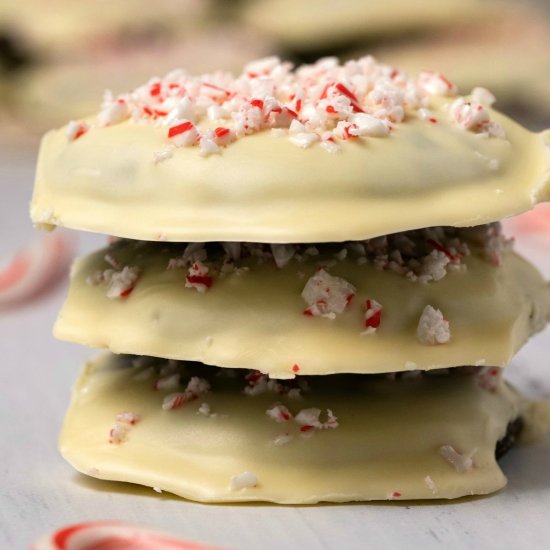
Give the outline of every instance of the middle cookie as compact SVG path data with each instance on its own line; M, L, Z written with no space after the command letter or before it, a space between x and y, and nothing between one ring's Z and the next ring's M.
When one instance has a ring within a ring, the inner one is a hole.
M374 373L474 365L504 366L530 335L544 327L550 315L550 290L536 269L510 250L509 244L499 233L498 224L468 229L436 228L401 233L366 241L338 244L274 245L247 243L168 244L121 241L77 261L73 269L70 293L54 328L56 337L95 347L105 347L115 352L197 361L217 366L256 369L275 378L290 378L297 374Z

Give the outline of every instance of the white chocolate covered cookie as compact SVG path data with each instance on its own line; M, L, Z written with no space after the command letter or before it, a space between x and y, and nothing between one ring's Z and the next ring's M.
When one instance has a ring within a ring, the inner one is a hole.
M497 491L507 482L495 459L495 448L510 423L520 416L524 405L516 393L484 369L467 374L460 370L446 375L391 379L386 377L356 376L315 377L286 384L266 383L258 374L139 358L106 355L87 365L76 386L60 439L61 454L78 470L93 477L141 484L194 500L209 502L264 501L293 504L371 500L454 498Z
M121 242L77 261L73 269L68 298L55 325L55 336L94 347L108 347L111 351L199 361L217 366L257 369L273 377L288 378L300 374L363 373L436 368L480 364L504 366L532 334L544 327L550 315L550 289L535 268L514 253L480 247L438 229L389 237L389 244L380 239L365 243L292 247L261 245L220 244L184 246Z
M31 210L35 224L58 225L136 239L178 241L321 242L363 239L398 231L438 225L468 226L494 221L531 208L537 202L548 200L550 192L550 134L533 134L488 107L494 97L480 89L468 97L456 96L456 87L438 72L410 76L367 57L341 66L332 58L292 71L290 65L271 57L250 64L238 79L222 72L194 77L178 70L161 79L155 79L131 93L107 99L97 118L71 122L67 127L47 133L42 143Z

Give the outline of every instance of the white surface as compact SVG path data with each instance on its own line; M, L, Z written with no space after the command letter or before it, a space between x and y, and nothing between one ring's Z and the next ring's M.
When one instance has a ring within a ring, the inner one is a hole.
M201 505L158 494L148 489L98 481L76 474L59 456L56 449L57 436L69 398L71 386L83 361L95 352L80 347L55 341L51 335L51 327L66 290L63 284L48 295L27 305L8 311L0 311L0 346L3 362L0 372L2 395L0 399L0 548L13 549L25 548L41 534L69 523L99 519L117 519L167 531L185 538L228 548L249 549L384 548L515 549L519 548L540 549L550 547L550 438L539 445L515 449L503 459L502 465L510 481L506 490L493 496L439 504L388 503L291 507L264 505ZM35 236L27 215L34 169L34 155L4 149L0 153L0 263L19 247ZM550 395L550 334L548 330L532 340L516 359L508 372L519 386L536 395ZM105 242L102 236L79 235L79 249L87 252ZM543 264L545 273L550 278L550 261L533 246L524 247Z

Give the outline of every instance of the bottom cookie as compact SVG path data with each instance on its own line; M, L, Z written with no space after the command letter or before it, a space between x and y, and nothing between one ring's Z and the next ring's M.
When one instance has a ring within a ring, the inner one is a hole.
M465 367L423 374L310 376L284 381L270 380L259 372L212 367L196 363L177 362L153 358L106 354L88 363L76 386L60 439L61 454L80 472L102 479L138 483L200 502L266 501L288 504L374 500L454 498L497 491L507 483L494 455L507 451L521 428L521 415L525 402L501 378L499 369Z

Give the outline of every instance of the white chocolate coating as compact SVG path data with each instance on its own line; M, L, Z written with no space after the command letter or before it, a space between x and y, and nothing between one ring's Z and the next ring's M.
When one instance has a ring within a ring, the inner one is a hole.
M437 368L479 364L504 366L532 333L543 328L550 315L550 289L537 271L523 259L511 252L504 254L502 267L494 267L477 251L465 259L466 271L450 271L444 279L426 284L416 283L390 271L378 271L370 262L360 265L351 253L327 271L350 282L358 291L352 301L334 320L303 315L307 304L301 296L304 286L320 265L333 257L309 257L302 262L292 259L283 269L249 258L236 265L251 268L216 276L213 264L208 262L213 280L211 288L203 293L185 286L187 269L166 270L169 259L181 254L181 249L164 250L161 244L137 245L125 242L109 250L121 265L137 266L141 274L131 294L123 299L108 299L105 286L88 285L85 279L110 266L104 260L106 249L78 260L73 267L69 295L54 328L55 337L99 348L106 347L116 353L128 353L199 361L216 366L256 369L278 378L294 377L293 365L298 365L300 374L365 373ZM440 309L450 324L451 341L441 345L422 345L415 336L419 319L427 304ZM383 304L382 321L375 334L364 335L364 302L370 298Z
M201 157L195 148L176 148L172 157L155 165L152 155L167 146L166 128L137 124L129 120L113 126L90 132L76 141L68 142L65 128L47 133L42 142L31 209L33 223L57 225L137 239L178 241L323 242L362 239L398 231L438 225L469 226L497 220L530 209L535 203L550 199L550 133L533 134L494 111L490 118L501 124L508 139L482 137L454 125L433 98L431 108L440 123L432 124L414 117L399 125L389 137L343 142L341 153L328 153L318 143L306 150L264 131L237 140L218 155Z
M134 378L143 368L130 367L129 358L106 355L96 361L89 363L75 388L60 440L61 453L77 470L97 478L142 484L198 501L268 501L289 504L364 500L456 498L466 495L485 494L501 489L507 482L495 460L495 444L505 434L508 423L520 415L523 405L516 393L500 382L494 391L482 390L475 375L429 376L418 379L389 380L382 377L316 377L309 382L312 388L297 399L268 392L254 396L242 394L244 384L241 376L215 376L216 370L197 365L192 373L203 372L212 385L211 392L175 410L163 411L161 404L168 391L153 390L158 374L141 381ZM276 402L284 403L293 415L306 408L332 409L338 420L338 428L316 429L310 437L302 436L297 422L277 423L265 413ZM129 428L123 441L117 444L108 443L109 431L117 414L129 410L139 415L140 421ZM466 471L459 471L440 454L442 446L449 446L465 458ZM251 473L257 485L231 490L231 479L245 472ZM274 445L274 441L282 432L294 436L283 445ZM201 414L198 409L205 401L216 416ZM190 378L184 370L182 385ZM467 469L470 457L474 465Z

